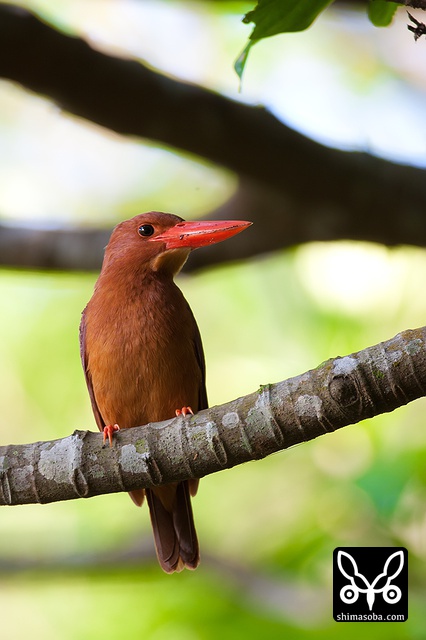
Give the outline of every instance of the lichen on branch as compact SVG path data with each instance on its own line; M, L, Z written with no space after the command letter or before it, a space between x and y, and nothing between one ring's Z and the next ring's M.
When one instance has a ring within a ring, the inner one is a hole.
M103 447L102 434L86 431L76 431L68 437L58 440L0 447L0 505L50 502L143 488L206 475L252 460L261 459L270 454L362 420L390 411L426 394L426 326L418 329L405 331L387 341L353 354L328 360L312 370L279 383L263 385L254 393L203 411L194 416L180 417L161 422L119 431L114 437L114 447Z

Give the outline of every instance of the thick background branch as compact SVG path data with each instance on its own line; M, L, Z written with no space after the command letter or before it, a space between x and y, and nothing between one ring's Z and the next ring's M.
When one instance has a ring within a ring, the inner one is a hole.
M264 109L239 103L197 86L173 80L154 72L136 61L117 58L94 50L82 39L68 36L53 29L23 9L0 4L0 75L49 98L67 111L120 133L150 139L208 159L241 175L241 187L237 193L216 215L237 216L263 222L264 234L258 224L255 234L244 234L232 244L233 258L239 258L306 241L348 238L377 241L386 244L411 244L426 247L426 219L423 203L426 197L425 171L396 164L361 153L339 151L322 146L289 129ZM1 228L0 246L7 244L11 251L0 253L1 264L56 268L85 269L99 267L104 240L94 242L93 261L85 258L87 237L75 229L69 244L73 251L63 251L63 230L54 231L36 230L32 236L28 230ZM197 267L208 260L212 263L226 259L227 247L219 245L191 262ZM20 248L12 253L11 236Z
M349 356L327 361L316 369L277 384L261 387L257 392L229 403L203 411L191 418L181 418L118 432L113 448L102 448L102 434L79 430L65 439L48 442L0 447L0 504L7 505L64 500L157 485L192 477L200 477L251 460L263 458L270 454L381 413L390 411L426 394L426 327L412 331L405 331L392 339Z
M57 229L35 228L31 226L17 226L0 223L0 265L30 268L68 270L99 270L103 259L104 249L108 242L112 229L64 228Z
M228 201L207 216L213 219L250 219L255 225L245 233L235 237L232 243L220 243L209 247L209 251L194 251L184 268L186 272L217 264L250 258L265 253L311 241L329 241L343 239L364 240L393 246L403 244L426 247L426 227L420 219L415 220L416 214L396 217L390 216L387 208L377 205L375 220L362 209L356 214L349 207L316 209L314 193L310 205L290 198L279 192L245 179L241 181L240 188ZM67 270L73 271L100 270L104 250L112 229L64 228L50 229L0 224L0 265L30 268Z

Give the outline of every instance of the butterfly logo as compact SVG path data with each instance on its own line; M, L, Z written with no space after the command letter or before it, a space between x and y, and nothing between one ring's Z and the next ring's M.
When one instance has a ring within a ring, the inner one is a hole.
M390 555L385 564L382 572L370 583L364 575L359 572L357 564L353 557L345 551L339 550L337 556L337 564L340 571L350 582L340 589L340 599L346 604L354 604L358 599L359 595L365 593L369 609L371 612L377 594L381 594L386 603L390 604L394 604L400 601L402 595L401 590L397 585L391 583L400 573L404 565L404 557L402 549Z

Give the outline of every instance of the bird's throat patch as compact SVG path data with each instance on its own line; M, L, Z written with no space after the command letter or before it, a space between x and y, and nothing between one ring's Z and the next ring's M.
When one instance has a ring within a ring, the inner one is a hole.
M155 257L152 262L152 270L158 272L167 272L174 276L181 270L187 259L191 250L188 248L179 248L177 249L172 249L164 251Z

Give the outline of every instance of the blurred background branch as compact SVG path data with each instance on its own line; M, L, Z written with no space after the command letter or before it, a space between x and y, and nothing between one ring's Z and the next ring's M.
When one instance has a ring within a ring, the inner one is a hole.
M210 404L218 406L248 394L262 383L293 378L323 362L323 374L332 355L356 353L367 345L377 345L376 355L366 363L355 389L373 389L373 403L361 407L366 412L406 401L407 382L394 384L400 350L413 393L422 394L425 372L410 360L424 357L416 341L387 352L389 372L380 345L389 336L426 323L425 273L426 51L422 37L415 43L404 7L397 10L388 28L374 29L365 12L373 2L333 2L306 30L267 38L252 47L240 91L233 64L257 25L241 23L256 2L164 0L23 0L17 8L0 3L0 271L0 407L2 442L56 441L76 428L95 428L78 353L79 315L90 297L111 227L143 210L171 211L185 218L220 217L252 219L257 224L231 242L193 253L187 265L194 273L179 276L179 283L197 318L205 346ZM0 613L4 638L26 640L36 632L46 640L104 640L116 637L162 639L296 638L302 640L339 637L340 628L331 617L331 557L336 546L406 546L410 565L410 616L402 631L412 638L425 638L426 554L424 541L426 486L425 398L403 407L312 440L299 447L204 477L193 506L204 559L198 571L169 578L156 567L147 509L136 509L122 493L3 510L0 520ZM364 636L376 640L390 636L387 625L363 625ZM296 6L299 18L318 2L263 3L264 7ZM345 376L334 380L333 390L352 398ZM360 627L345 625L345 637L357 640ZM420 23L423 12L409 9ZM375 2L387 15L388 3Z
M340 151L320 145L286 126L265 109L239 103L201 87L168 78L135 61L111 56L95 50L82 39L66 35L47 25L26 10L0 4L0 75L44 96L55 102L60 108L124 135L150 139L202 157L234 171L240 176L239 188L227 202L209 213L209 217L243 217L256 223L256 231L236 239L231 248L219 244L208 252L200 252L188 265L193 268L244 258L309 241L348 239L373 241L388 245L405 244L426 247L426 217L423 204L426 197L425 170L393 163L364 153ZM82 270L99 268L108 233L103 231L76 229L42 229L33 222L30 228L0 226L0 264L35 268Z
M324 607L328 599L322 589L312 587L307 580L302 581L291 576L276 576L261 570L254 571L246 566L209 554L202 554L202 566L213 573L219 581L232 587L266 615L275 615L278 619L287 618L302 625L309 609L311 624L321 621L324 616ZM125 578L129 571L140 571L155 570L158 563L153 545L151 540L135 540L128 543L126 547L105 553L97 552L64 556L53 556L46 560L34 559L0 559L0 571L3 576L9 576L24 574L28 578L42 576L46 579L52 579L56 575L83 576L89 572L96 573L113 573L116 579Z

